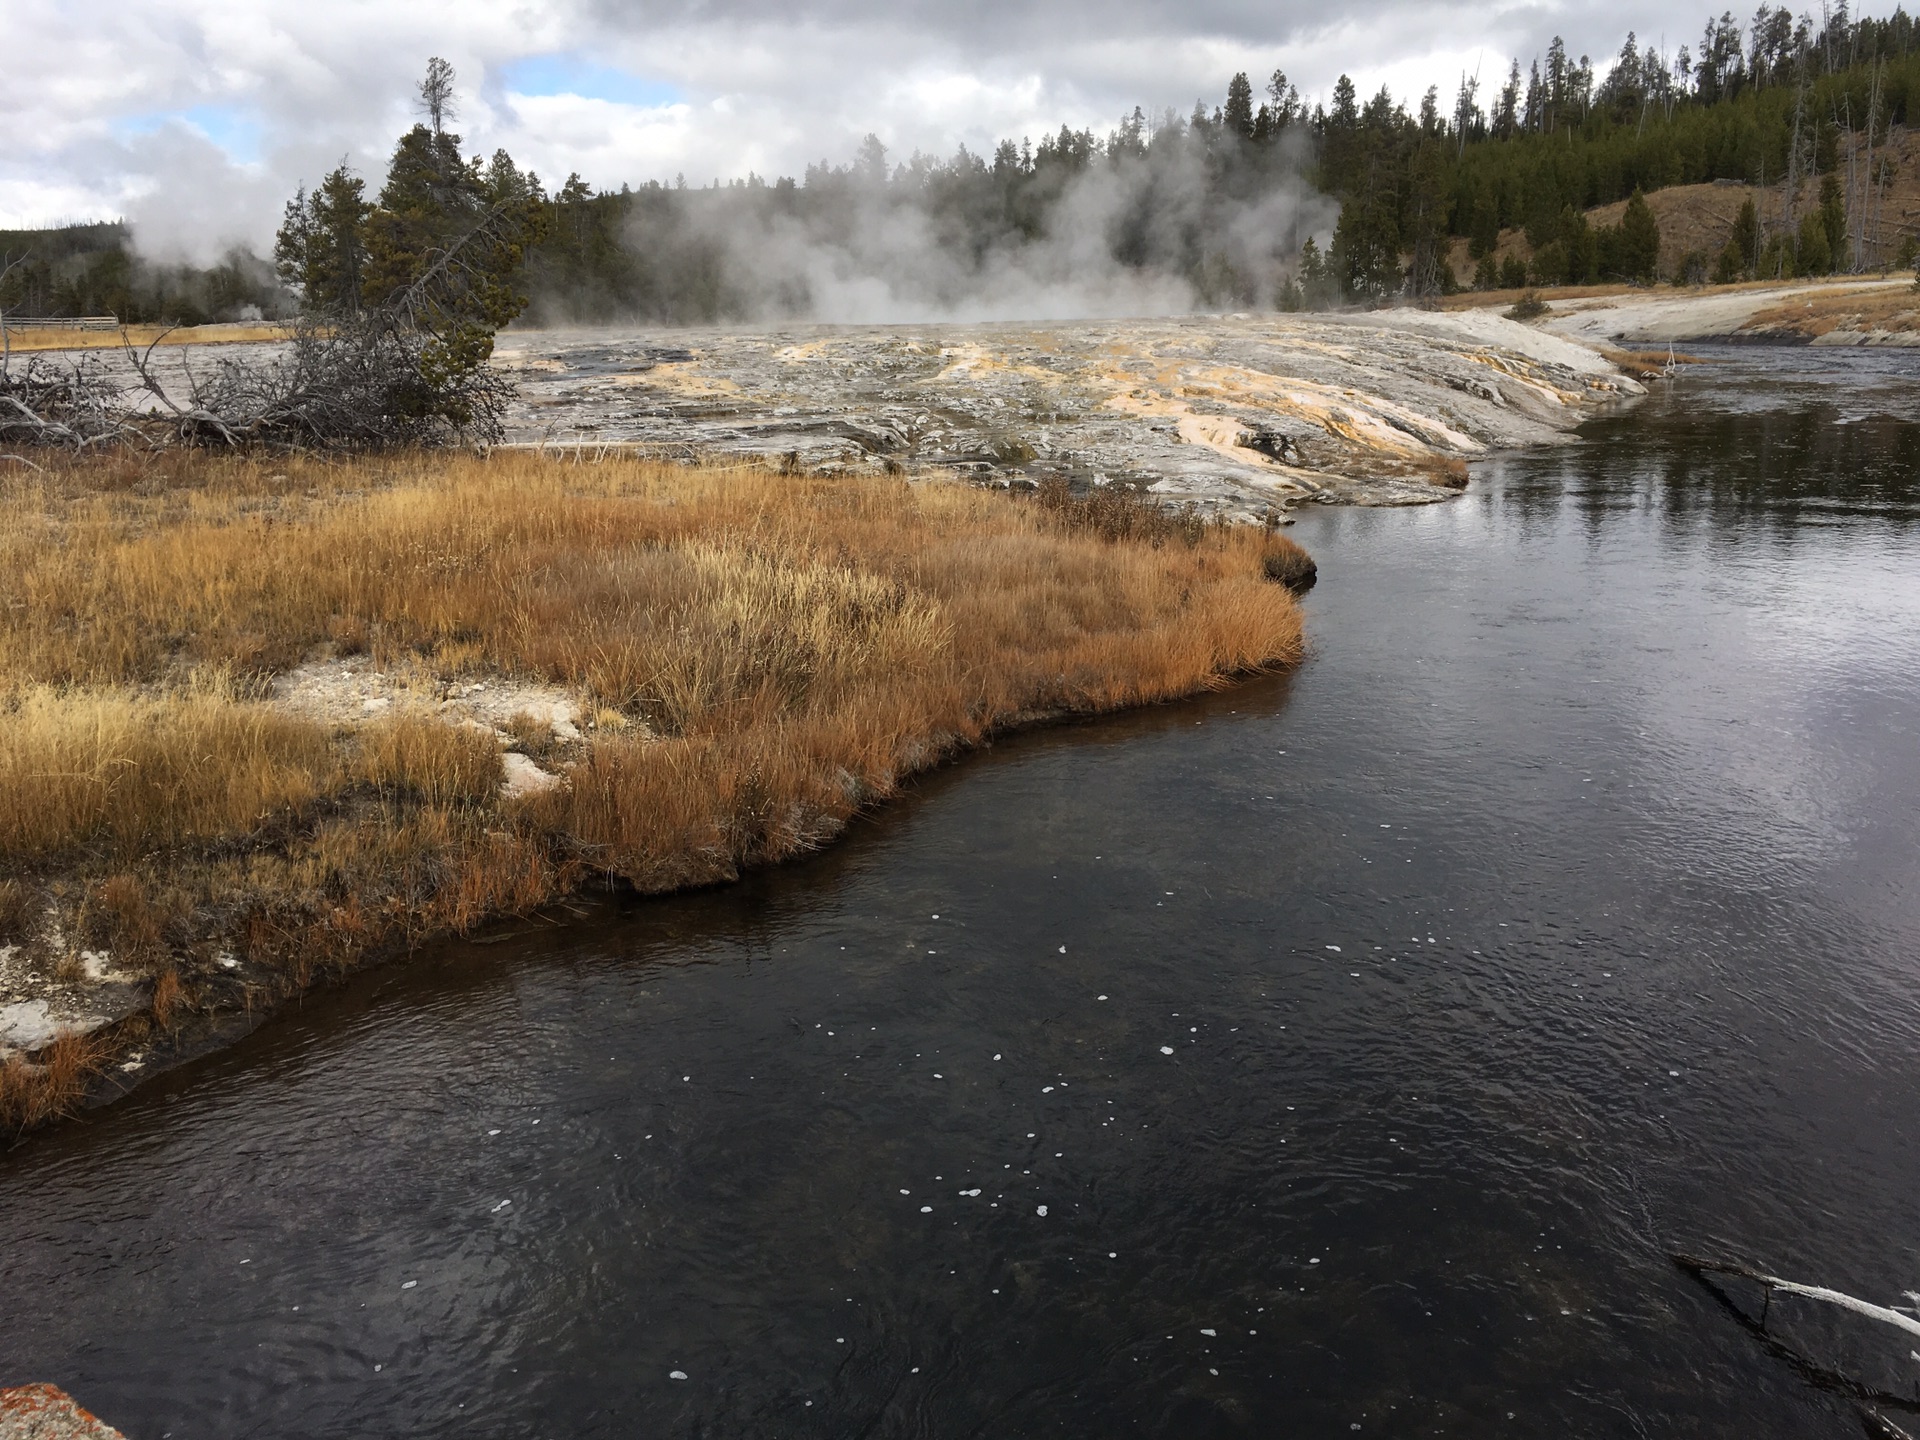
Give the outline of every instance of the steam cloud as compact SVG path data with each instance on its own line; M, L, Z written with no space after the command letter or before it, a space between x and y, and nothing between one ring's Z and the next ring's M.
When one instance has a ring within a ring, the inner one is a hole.
M551 323L627 318L683 323L801 319L847 323L1093 318L1271 306L1281 281L1310 234L1325 240L1337 217L1337 204L1306 184L1295 148L1278 144L1261 156L1175 121L1130 144L1123 135L1068 156L1050 142L1033 164L1021 164L1006 146L994 166L963 151L946 163L916 159L889 175L876 147L855 167L810 167L805 185L752 183L717 189L635 191L616 233L630 268L624 285L576 271L538 285L533 320Z

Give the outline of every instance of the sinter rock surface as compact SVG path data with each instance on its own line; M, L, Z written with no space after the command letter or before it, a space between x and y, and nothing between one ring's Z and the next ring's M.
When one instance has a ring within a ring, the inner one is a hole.
M1047 323L796 326L763 329L515 331L499 336L495 362L514 373L521 392L508 417L512 443L628 447L688 458L748 457L819 470L942 469L1001 485L1059 475L1079 484L1125 482L1208 507L1256 514L1311 498L1335 503L1410 504L1445 498L1465 482L1465 463L1493 449L1554 441L1592 414L1643 390L1588 346L1483 312L1392 311L1358 315L1276 315Z

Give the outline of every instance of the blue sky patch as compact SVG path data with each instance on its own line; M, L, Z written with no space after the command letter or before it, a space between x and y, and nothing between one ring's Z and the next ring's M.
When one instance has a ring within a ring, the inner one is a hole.
M119 118L114 124L115 133L124 138L153 133L169 123L180 123L198 132L238 163L256 163L260 158L262 128L258 119L240 106L206 104L181 110L148 112Z
M528 56L504 66L500 76L505 90L524 96L569 95L643 107L658 107L677 103L684 98L678 88L666 82L654 80L564 54Z

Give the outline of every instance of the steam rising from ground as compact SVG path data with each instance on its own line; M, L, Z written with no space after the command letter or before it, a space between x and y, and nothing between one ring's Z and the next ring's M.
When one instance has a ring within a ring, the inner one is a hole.
M853 167L810 166L804 184L751 181L708 190L653 189L602 199L623 209L609 237L624 251L625 276L611 275L606 264L563 267L537 281L534 320L555 323L634 318L680 323L798 319L851 323L1097 318L1273 307L1279 287L1309 235L1324 241L1339 212L1303 180L1298 148L1287 141L1256 147L1218 129L1171 121L1153 135L1123 129L1105 143L1066 131L1029 157L1004 144L991 163L962 150L950 161L914 160L889 172L876 140Z

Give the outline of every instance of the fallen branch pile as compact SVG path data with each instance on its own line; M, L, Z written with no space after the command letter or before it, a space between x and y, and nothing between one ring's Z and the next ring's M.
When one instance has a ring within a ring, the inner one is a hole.
M61 363L37 355L18 368L0 348L0 447L10 450L49 448L82 451L117 442L223 448L364 449L497 440L512 384L484 363L451 353L450 342L377 313L322 326L304 325L270 354L221 355L195 363L184 349L169 353L179 366L155 364L155 346L124 346L113 366L90 356Z
M115 380L97 361L87 356L62 366L37 355L16 371L8 354L0 351L0 447L51 448L84 451L108 443L138 438L127 403L125 385ZM22 455L13 454L6 457L29 464Z

